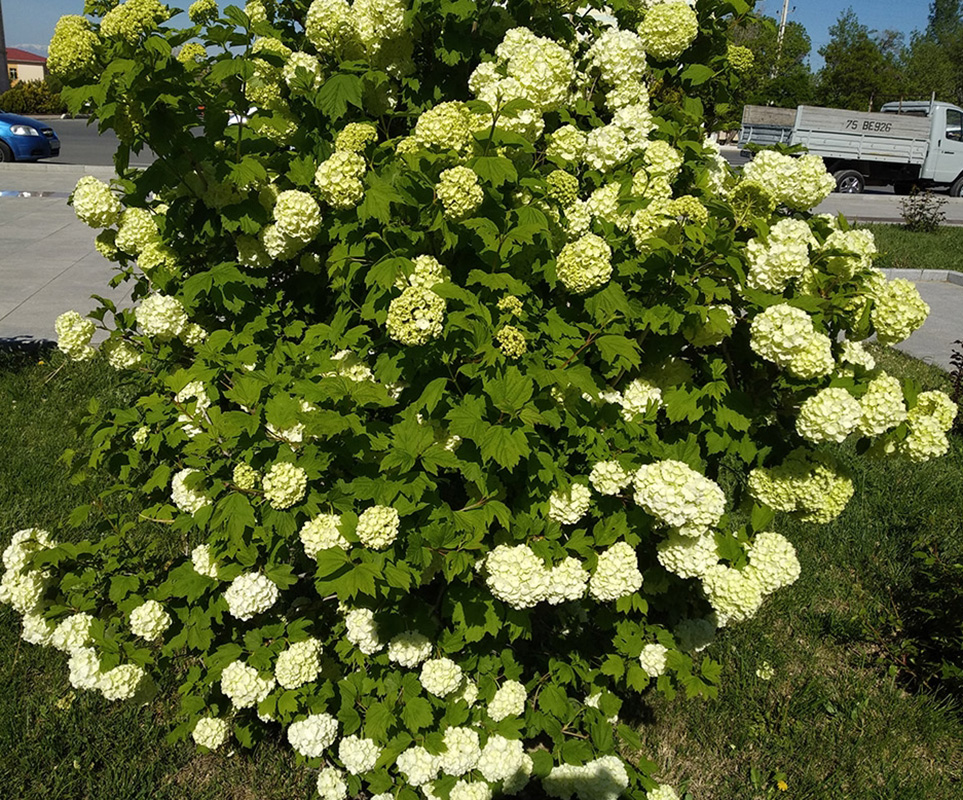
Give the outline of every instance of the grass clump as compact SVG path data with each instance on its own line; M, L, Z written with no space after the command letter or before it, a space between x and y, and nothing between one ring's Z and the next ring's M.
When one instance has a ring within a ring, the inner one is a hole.
M963 227L943 226L932 232L914 232L902 226L886 224L872 224L864 226L873 232L881 256L873 262L876 267L884 268L949 270L963 272Z

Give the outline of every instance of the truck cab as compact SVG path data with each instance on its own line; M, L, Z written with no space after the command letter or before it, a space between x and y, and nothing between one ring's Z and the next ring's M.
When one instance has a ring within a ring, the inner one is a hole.
M882 106L881 113L906 115L926 118L930 123L930 139L927 154L915 183L921 187L944 185L949 186L949 195L956 197L963 196L963 109L949 103L921 101L890 102ZM913 187L896 186L897 193L905 193Z

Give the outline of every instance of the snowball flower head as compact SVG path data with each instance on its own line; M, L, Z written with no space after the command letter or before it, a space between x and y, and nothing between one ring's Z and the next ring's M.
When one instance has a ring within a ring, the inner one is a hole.
M99 36L91 29L91 23L80 15L67 15L60 18L56 25L48 50L47 66L54 75L65 77L87 75L92 74L97 67L96 50L100 44Z
M503 683L496 692L488 707L488 714L496 723L510 716L519 716L524 713L527 692L524 685L517 681L510 680Z
M649 643L644 646L640 655L640 663L643 669L650 678L655 678L663 674L666 668L668 648L658 643Z
M656 789L651 790L647 793L646 800L679 800L679 796L673 787L667 784L659 784Z
M594 234L586 234L577 240L564 246L556 259L556 270L559 280L567 290L576 294L584 294L604 286L609 280L612 273L611 256L612 252L610 246L602 239Z
M445 657L427 660L423 665L420 674L420 681L425 690L438 697L444 697L456 691L460 686L463 675L461 667L453 661Z
M340 531L341 516L336 514L321 514L305 523L301 529L299 535L307 556L315 560L321 551L334 547L348 549L349 544Z
M592 596L601 601L610 601L632 594L641 588L643 577L638 568L638 560L635 550L625 542L617 542L608 548L599 556L597 566L589 582L589 591Z
M332 745L336 737L338 726L337 720L328 713L310 714L306 719L291 723L287 730L287 737L294 750L308 758L320 757L328 747Z
M159 638L171 623L171 618L160 603L155 600L148 600L130 612L130 626L133 634L149 641Z
M456 776L461 776L475 768L481 753L478 733L470 728L466 727L449 727L444 734L444 741L445 749L438 757L439 768L446 774Z
M700 577L709 567L718 563L719 559L714 535L710 532L697 537L685 536L678 533L671 533L669 537L658 544L658 560L667 570L683 578Z
M572 557L567 557L553 567L549 572L549 584L544 599L551 604L556 605L566 601L577 600L584 596L590 576L579 561Z
M106 700L126 700L134 697L146 676L145 672L141 667L131 664L123 664L103 673L98 682L98 687Z
M217 562L213 559L209 544L201 544L194 548L191 553L192 565L195 571L199 574L216 580L218 576Z
M922 299L914 284L904 279L897 279L887 282L875 292L871 320L876 331L879 342L883 344L894 344L905 340L924 323L929 314L930 308Z
M317 168L314 179L326 203L339 210L345 210L356 207L364 197L364 186L361 180L366 170L366 165L363 157L354 152L346 150L338 150Z
M122 210L121 202L111 191L107 184L91 176L84 176L78 182L74 190L72 200L75 213L80 220L92 228L106 228L114 225L119 221Z
M590 472L589 479L593 487L602 494L611 495L617 495L626 487L630 479L628 472L616 461L598 462Z
M58 340L58 349L72 360L81 361L88 360L94 356L96 351L88 345L95 331L95 325L93 321L83 318L77 311L68 311L58 316L55 323L55 328Z
M311 195L305 192L297 190L289 190L279 193L273 212L277 228L284 235L304 243L310 242L317 236L321 226L321 213L317 203Z
M288 462L275 462L263 477L264 496L273 508L281 510L289 508L299 502L304 496L307 485L307 474L304 469Z
M883 372L871 381L865 393L859 400L861 414L857 429L861 436L878 436L902 423L908 417L902 387L899 380Z
M176 473L172 480L172 490L171 495L174 505L183 512L193 514L211 504L211 500L201 491L187 485L188 478L195 474L199 474L198 470L190 468L185 468Z
M762 589L754 574L748 570L744 571L718 564L707 569L702 578L703 588L711 605L720 616L720 624L729 621L744 621L755 614L762 602Z
M530 608L546 598L550 585L550 573L542 560L526 545L497 545L485 559L486 583L494 596L516 609Z
M94 618L86 612L79 612L68 617L58 624L53 633L50 642L53 647L64 652L71 652L79 648L84 647L90 643L90 630Z
M155 294L146 297L135 310L135 316L138 326L143 334L162 342L168 341L178 336L188 323L188 318L183 306L177 298L160 294Z
M555 491L550 495L548 517L563 525L574 525L581 519L591 506L591 492L586 486L577 483L572 484L568 492Z
M129 255L139 256L149 243L156 242L160 237L156 221L149 210L141 208L129 208L123 212L115 241L117 249Z
M388 656L389 660L409 669L414 668L430 657L433 648L430 640L425 636L415 631L408 630L398 634L391 639L388 645Z
M279 654L275 667L275 677L279 685L286 689L295 689L304 684L314 680L320 671L321 667L319 657L321 650L321 643L316 639L310 638L305 640L291 644L286 650Z
M260 573L243 573L234 578L224 595L231 616L244 621L248 620L272 607L279 597L279 589L268 577Z
M856 429L860 422L862 410L859 402L844 388L826 388L804 401L797 419L796 428L800 436L814 443L832 442L841 443Z
M640 417L660 408L662 404L662 393L659 387L644 379L639 378L632 381L625 389L621 397L622 415L626 421L640 421Z
M351 735L340 740L338 754L346 770L352 774L357 775L365 773L373 769L381 753L381 748L379 748L374 740Z
M478 182L478 176L469 167L458 166L446 170L441 173L439 182L435 189L436 194L443 206L445 215L449 220L457 221L467 218L480 206L484 198L484 193Z
M671 2L654 5L647 11L639 28L639 34L646 52L658 61L668 61L678 58L690 45L698 33L698 20L696 14L690 6L684 2Z
M391 545L397 537L400 524L400 518L398 512L392 507L376 505L362 512L359 516L356 533L363 544L374 549L383 549Z
M363 654L372 655L381 650L384 646L378 636L378 627L371 610L364 608L350 610L345 616L346 638L354 644Z
M423 345L442 334L446 301L430 290L418 287L409 287L390 303L386 324L386 328L389 336L403 345Z
M397 758L395 764L399 772L403 774L410 785L415 787L420 786L433 780L437 777L439 769L438 757L431 754L424 748L420 746L413 746L402 752Z
M634 476L635 500L648 512L664 524L678 529L679 533L689 536L698 536L716 526L725 509L725 496L720 487L682 462L673 460L665 460L641 467Z
M226 743L230 735L230 725L228 721L220 718L212 717L203 717L198 720L192 733L192 737L197 745L213 750L217 749Z
M750 565L747 571L752 571L752 575L764 594L771 594L780 588L793 584L798 577L801 570L794 547L785 537L780 534L770 531L758 533L748 551Z
M412 135L415 141L423 147L461 152L467 149L471 144L474 119L467 106L463 102L454 101L441 103L422 113L417 121Z

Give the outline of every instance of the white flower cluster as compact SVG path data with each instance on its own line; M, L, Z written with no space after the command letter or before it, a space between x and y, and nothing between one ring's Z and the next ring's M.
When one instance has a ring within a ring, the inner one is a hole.
M97 682L97 686L106 700L127 700L133 698L142 687L146 678L146 674L142 667L131 664L122 664L101 674Z
M416 256L412 261L413 269L410 274L400 276L395 282L395 288L403 290L409 287L416 287L429 290L438 284L443 283L450 278L448 271L436 258L426 255Z
M735 569L722 564L718 564L708 568L702 577L702 585L709 602L717 613L720 626L732 621L743 621L753 616L763 602L762 588L752 571Z
M575 482L567 492L555 491L550 495L548 517L562 525L572 525L577 523L585 514L591 506L591 491L585 486Z
M188 478L192 475L199 474L198 470L190 468L185 468L173 475L171 495L172 501L177 508L183 512L193 514L211 504L211 500L199 489L192 488L187 485Z
M117 197L112 193L108 185L91 176L84 176L77 183L73 193L72 200L75 213L79 219L92 228L106 228L114 225L119 221L122 210L121 204Z
M359 516L356 533L363 544L374 549L383 549L391 545L397 537L400 525L400 518L398 512L392 507L376 505L367 509Z
M822 251L843 251L843 254L833 255L826 259L826 270L848 279L852 277L857 273L867 270L872 266L872 260L878 253L873 232L865 229L852 229L847 231L837 230L832 232L827 238L822 247Z
M610 279L612 272L611 256L612 252L610 246L601 238L593 234L587 234L563 247L556 260L556 271L559 280L567 290L577 294L584 294L605 285Z
M642 378L637 378L627 386L621 396L620 402L623 418L627 421L639 421L639 417L646 416L650 412L657 411L662 405L662 393L660 388L654 384Z
M878 342L885 344L896 344L906 339L924 323L930 312L930 308L921 297L914 284L904 279L895 279L884 283L873 292L873 305L871 313L871 321L876 331Z
M387 314L386 327L389 336L400 343L408 346L424 344L442 335L446 304L445 300L431 290L412 286L404 290L400 296L392 300Z
M527 545L517 545L512 547L505 545L498 545L490 552L485 560L486 583L494 596L516 609L530 608L546 598L551 582L551 574L542 560Z
M209 544L201 544L193 549L191 555L193 569L199 574L216 580L218 577L218 569L216 561L212 557Z
M628 484L630 480L629 473L616 461L606 461L595 464L590 472L589 479L592 485L599 493L607 495L618 495Z
M254 706L267 697L274 687L274 678L262 679L256 669L240 661L234 661L223 668L220 680L221 692L230 699L234 708L240 709Z
M353 208L359 204L364 196L364 186L361 180L367 170L364 158L355 152L348 150L338 150L329 158L320 164L316 171L314 180L321 193L322 198L335 209L344 210Z
M292 644L278 656L275 667L275 677L279 685L287 689L294 689L316 679L321 667L320 663L321 643L316 639L311 638Z
M384 646L378 635L378 627L371 610L364 608L357 608L349 611L345 614L346 638L364 654L371 655L381 650Z
M758 583L763 594L770 594L781 588L792 584L799 577L801 569L793 546L787 539L778 533L768 531L757 534L747 552L749 559L749 565L745 572L751 574L752 579Z
M809 248L817 243L806 221L788 218L779 221L771 228L768 235L764 240L757 238L750 240L747 246L747 253L749 261L748 283L750 287L776 293L782 293L791 281L801 278L810 265Z
M95 355L96 351L89 343L95 331L95 325L93 321L84 318L77 311L68 311L58 316L55 323L55 328L58 340L58 349L73 361L85 361L91 359Z
M653 5L646 13L639 27L639 33L646 51L649 55L659 61L668 61L678 58L694 40L698 32L698 19L695 12L687 3L676 1Z
M542 781L543 790L552 797L568 800L576 795L580 800L617 800L628 786L629 778L623 762L616 756L610 755L599 758L580 766L565 764L554 767Z
M527 693L524 685L517 681L510 680L503 682L488 705L488 714L492 720L498 722L510 716L518 716L523 715L527 698Z
M199 427L196 423L209 420L205 411L210 407L211 402L201 381L191 381L175 394L174 401L182 406L193 401L193 406L188 406L178 416L178 421L187 435L192 438L203 433L203 428Z
M854 487L851 479L839 470L835 462L826 454L811 452L801 448L792 452L780 465L770 468L756 468L751 471L748 478L749 491L757 501L777 511L788 512L800 512L804 521L825 524L836 518L845 508L854 493Z
M864 394L859 400L861 414L857 429L859 434L865 436L879 436L902 423L908 417L901 382L884 371L870 382Z
M632 594L641 588L643 577L638 568L637 554L631 546L624 542L616 542L599 555L597 567L589 582L589 591L592 596L601 601L612 601Z
M750 345L755 352L765 359L785 368L796 377L809 379L828 375L835 367L832 352L832 344L828 336L815 330L811 317L804 310L783 304L768 307L752 320Z
M454 101L441 103L423 112L416 122L412 134L414 141L420 146L428 149L451 150L461 153L469 148L473 139L474 118L467 106L463 102Z
M171 623L171 618L160 603L155 600L148 600L130 612L130 627L133 634L149 641L159 638Z
M149 243L157 241L160 237L156 221L150 211L142 208L129 208L123 212L116 237L115 242L117 249L131 256L138 256Z
M326 749L332 745L337 734L338 724L336 719L327 713L310 714L304 719L296 721L290 724L287 730L287 738L295 751L308 758L320 757Z
M397 758L395 763L396 767L405 777L409 785L416 787L421 786L433 780L437 777L440 767L438 761L438 757L431 754L424 748L420 746L413 746L402 752Z
M842 349L840 357L840 361L862 369L868 372L873 371L876 366L876 362L872 355L866 351L862 343L849 340L845 340L842 344Z
M311 195L305 192L297 190L287 190L279 193L273 210L273 214L277 229L281 234L304 244L311 242L317 235L321 227L321 213L317 203Z
M667 665L667 655L669 651L665 646L658 643L648 643L643 647L639 658L640 664L647 675L651 678L656 678L664 673Z
M168 341L180 335L183 330L188 323L188 317L181 302L175 297L159 294L155 294L146 297L135 310L135 316L138 326L145 335L156 339L162 342Z
M914 462L922 462L946 453L949 446L947 433L953 425L958 411L956 404L943 392L935 391L926 391L918 396L916 406L909 411L907 419L909 432L905 440L899 443L898 450L900 454Z
M224 745L228 740L231 731L229 721L214 717L205 717L198 719L192 732L192 737L197 745L215 750Z
M435 186L435 193L443 205L445 218L455 221L462 220L470 216L481 204L484 198L484 193L478 182L478 176L472 169L462 166L456 166L441 172L439 183Z
M587 139L586 135L573 125L568 124L559 128L550 135L546 153L547 157L566 162L579 162L583 157Z
M646 149L649 134L655 125L648 104L647 94L642 100L621 106L616 110L610 123L593 129L586 136L582 158L589 167L605 172L623 163L633 155Z
M719 556L714 534L710 532L696 537L682 535L675 532L658 544L658 560L668 571L683 578L701 577L709 567L719 563Z
M87 646L90 642L90 632L94 617L84 611L70 615L57 625L51 637L50 644L60 651L69 653Z
M800 436L814 443L834 442L840 443L846 439L849 434L856 430L861 420L861 405L845 388L825 388L803 402L796 423L796 429Z
M460 666L450 659L442 657L425 661L420 672L420 682L427 692L441 698L451 695L462 685L463 672Z
M633 478L636 502L663 524L677 529L679 533L688 536L699 536L717 525L725 509L725 495L719 486L682 462L673 460L664 460L640 467Z
M265 498L273 508L281 510L289 508L297 503L304 497L307 485L307 475L304 469L288 462L275 462L268 470L262 480Z
M771 150L763 150L743 169L743 177L745 181L758 184L781 204L796 210L809 210L823 201L835 188L835 180L826 170L823 161L819 156L807 155L798 158L781 154Z
M349 549L349 544L340 531L341 516L336 514L321 514L304 523L299 533L300 539L309 558L316 559L320 551L335 547Z
M430 657L433 648L430 640L425 636L415 631L408 630L394 636L389 642L387 653L389 660L403 667L411 669L417 666Z
M519 740L511 740L496 734L490 735L478 759L477 769L488 782L495 783L502 782L502 792L507 795L517 794L529 781L533 768L532 758L524 752L523 743Z
M446 774L457 777L465 774L474 769L480 757L481 753L478 733L470 728L453 726L448 728L443 735L444 750L438 757L438 763L440 770Z
M263 613L272 607L279 597L279 589L268 577L260 573L243 573L234 578L224 594L230 615L245 622L258 614Z
M339 151L347 151L357 153L363 151L368 145L377 141L378 135L376 127L368 123L349 123L338 134L335 141L335 148Z
M131 369L139 364L142 360L142 354L122 339L114 338L104 343L102 350L109 364L113 369L120 370L124 370Z
M32 617L36 612L49 575L41 571L28 568L28 562L32 556L42 550L57 546L46 531L31 528L16 532L3 554L3 561L6 569L0 581L0 602L11 605L19 614ZM35 637L46 638L42 632L47 628L38 620L34 620L33 627ZM84 638L77 646L85 643L90 620L87 615L73 615L85 621ZM59 649L66 649L57 645Z
M646 800L679 800L679 796L673 787L667 784L659 784L656 789L651 790L647 793Z
M338 755L346 770L351 774L358 775L369 771L373 769L382 752L374 740L351 735L343 738L339 743Z
M305 89L312 90L319 88L322 80L322 71L321 66L317 58L307 53L296 51L291 54L282 67L281 73L284 81L291 90L297 89L301 91ZM302 78L306 83L301 82Z

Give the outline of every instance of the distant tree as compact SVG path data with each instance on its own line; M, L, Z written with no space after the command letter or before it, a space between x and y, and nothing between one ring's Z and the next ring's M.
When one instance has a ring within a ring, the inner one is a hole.
M840 15L834 26L830 28L830 41L818 51L825 59L825 64L818 74L816 95L819 102L826 106L859 110L878 109L883 103L900 97L900 72L897 58L899 50L899 35L888 32L878 34L860 23L853 9L849 8Z
M754 66L746 75L743 82L743 101L749 104L794 107L811 101L813 96L813 78L808 62L811 49L811 41L804 27L797 22L790 22L786 27L781 53L777 46L778 30L775 19L768 17L758 17L733 30L734 43L750 48L755 56Z
M911 38L909 46L904 49L900 56L902 80L901 85L901 96L907 99L928 99L935 94L936 99L941 101L959 103L963 100L963 95L960 90L959 69L948 49L928 33L915 32Z
M933 0L930 8L929 23L926 33L931 39L945 47L958 47L963 33L963 0Z

